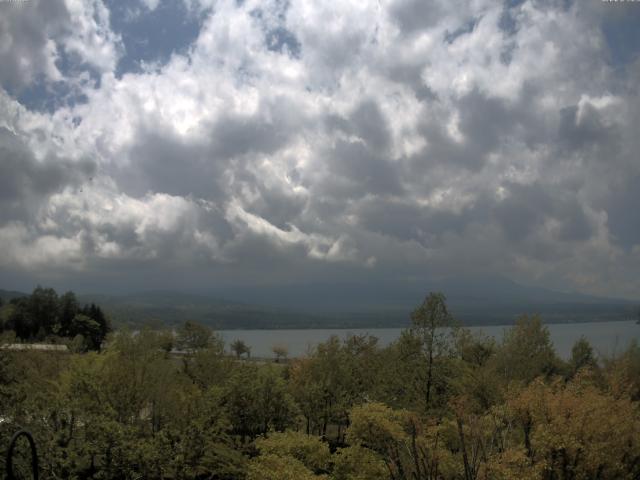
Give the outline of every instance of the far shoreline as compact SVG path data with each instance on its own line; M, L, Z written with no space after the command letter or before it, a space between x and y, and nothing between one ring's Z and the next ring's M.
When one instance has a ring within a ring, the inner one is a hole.
M204 322L215 331L276 331L299 330L345 330L384 329L394 329L411 328L411 323L384 325L361 325L335 326L331 324L326 326L279 326L279 325L267 327L220 327ZM594 319L592 320L546 321L543 316L540 316L544 325L574 325L600 323L614 323L631 322L640 325L637 320L633 318L621 319ZM479 323L458 323L458 327L464 328L501 327L511 327L515 325L517 318L508 323L501 322Z

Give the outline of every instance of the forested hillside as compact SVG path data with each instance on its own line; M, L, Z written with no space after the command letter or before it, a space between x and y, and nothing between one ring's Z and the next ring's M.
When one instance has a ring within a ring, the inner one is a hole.
M5 448L13 432L23 426L35 435L41 462L41 478L149 479L344 480L512 479L639 478L640 469L640 346L636 343L614 357L597 357L586 340L577 341L568 362L557 358L544 325L537 317L523 317L497 342L456 326L441 295L432 293L412 314L410 325L396 343L382 349L374 337L331 338L305 358L256 363L226 355L221 340L207 328L192 323L184 326L176 337L166 332L145 329L138 334L116 333L103 351L75 354L0 351L0 445ZM175 356L170 353L175 342L190 354ZM23 459L17 466L27 468Z
M44 288L37 286L31 295L22 295L18 294L8 295L9 301L0 298L0 333L4 333L4 343L10 343L15 339L28 342L66 343L75 351L98 350L108 334L111 330L110 322L100 307L92 303L81 306L73 292L67 292L60 297L53 288Z

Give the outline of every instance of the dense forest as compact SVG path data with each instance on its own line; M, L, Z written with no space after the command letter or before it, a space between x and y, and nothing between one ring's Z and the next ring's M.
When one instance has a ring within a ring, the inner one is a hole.
M107 335L111 330L110 322L100 307L94 304L80 305L74 293L70 291L60 296L51 288L44 288L39 286L34 289L31 295L14 297L5 303L0 297L0 333L6 332L3 343L10 343L12 333L18 341L34 342L61 343L68 344L71 349L76 351L99 350Z
M5 449L13 432L22 427L32 431L39 449L41 478L106 479L383 480L472 479L640 479L640 346L633 342L628 349L610 357L598 357L584 338L577 342L568 361L557 357L545 326L538 317L521 317L499 342L456 325L441 294L430 294L411 316L411 323L396 342L383 349L372 336L333 337L303 358L283 360L287 353L274 349L275 361L254 361L225 354L223 341L210 329L193 323L185 324L176 337L170 332L146 329L135 335L125 332L111 333L102 351L71 353L0 351L0 445ZM47 335L47 327L37 328L29 331L30 336ZM46 325L60 325L60 296L56 318ZM171 354L177 342L186 354ZM17 467L25 468L24 457Z

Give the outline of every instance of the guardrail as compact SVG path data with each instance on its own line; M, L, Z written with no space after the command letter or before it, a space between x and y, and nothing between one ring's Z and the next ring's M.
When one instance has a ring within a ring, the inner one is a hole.
M12 436L7 452L5 461L6 473L6 480L16 480L15 474L13 468L13 458L18 439L22 436L27 438L31 451L31 463L32 477L34 480L38 480L39 476L37 451L35 442L31 434L25 430L20 430Z

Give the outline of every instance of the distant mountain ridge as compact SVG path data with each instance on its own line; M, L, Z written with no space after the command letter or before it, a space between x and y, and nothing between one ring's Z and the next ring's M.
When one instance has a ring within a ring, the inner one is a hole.
M28 294L23 292L7 290L0 289L0 297L2 300L7 302L14 298L18 298L28 296Z
M137 328L143 324L174 326L186 320L198 321L219 329L346 328L401 327L408 325L411 312L430 290L445 292L450 309L458 320L467 325L510 324L521 314L540 314L547 323L623 320L635 318L638 302L556 291L539 287L524 286L500 276L468 279L447 279L425 283L354 284L344 283L281 286L228 288L198 293L167 291L136 292L122 295L90 294L78 294L80 303L95 303L101 306L118 326ZM0 297L5 300L26 294L20 292L0 290Z

